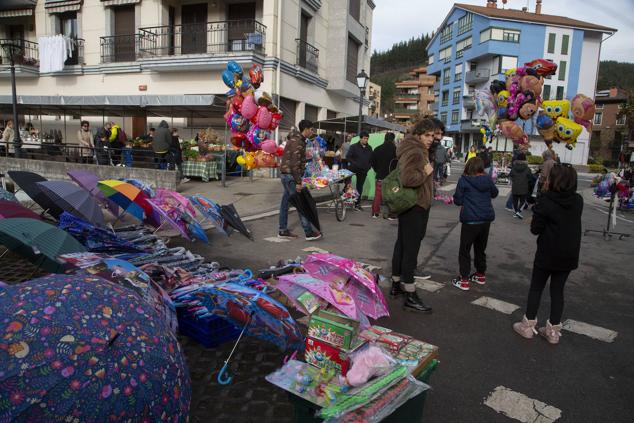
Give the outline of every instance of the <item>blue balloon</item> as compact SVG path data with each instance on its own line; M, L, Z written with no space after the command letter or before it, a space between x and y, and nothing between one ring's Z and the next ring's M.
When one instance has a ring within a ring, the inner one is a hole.
M233 72L229 71L230 70L225 70L222 74L222 78L224 83L230 88L233 89L235 86L235 81Z
M241 65L234 61L229 61L227 65L227 70L231 72L232 73L238 74L241 78L243 74L243 70L241 66Z

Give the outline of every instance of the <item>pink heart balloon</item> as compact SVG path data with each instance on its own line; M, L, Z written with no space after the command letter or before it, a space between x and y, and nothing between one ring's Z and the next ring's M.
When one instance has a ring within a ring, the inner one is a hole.
M253 95L247 95L244 99L242 103L241 113L246 119L251 120L257 114L258 110L258 106L255 101Z
M277 145L275 141L270 139L266 139L268 140L263 141L260 146L262 150L263 151L270 154L276 154L277 150Z
M272 120L272 114L268 109L267 107L261 106L258 111L257 118L257 125L261 128L266 130L270 128Z

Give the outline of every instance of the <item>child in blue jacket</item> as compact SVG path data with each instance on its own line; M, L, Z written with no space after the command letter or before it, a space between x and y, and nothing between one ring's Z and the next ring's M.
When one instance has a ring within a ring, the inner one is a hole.
M498 190L490 176L485 172L483 159L476 157L469 160L466 164L463 176L459 180L453 198L456 205L461 206L460 219L462 223L459 254L459 261L460 275L452 280L452 284L459 289L466 291L470 289L470 281L482 285L486 283L486 250L491 222L495 219L495 215L491 200L498 196ZM473 245L475 256L474 261L476 272L471 275L471 250Z

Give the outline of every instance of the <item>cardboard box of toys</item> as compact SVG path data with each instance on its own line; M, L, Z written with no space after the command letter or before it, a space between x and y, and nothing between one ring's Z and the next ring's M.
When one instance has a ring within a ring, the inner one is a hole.
M365 343L365 341L357 338L353 344L351 349L346 349L338 348L320 340L309 337L306 338L305 360L307 363L319 368L332 369L344 376L346 375L351 365L350 354L355 351Z
M319 340L329 344L335 348L350 349L357 335L359 326L359 322L345 316L335 313L323 310L319 310L311 315L308 330L308 336L315 340Z

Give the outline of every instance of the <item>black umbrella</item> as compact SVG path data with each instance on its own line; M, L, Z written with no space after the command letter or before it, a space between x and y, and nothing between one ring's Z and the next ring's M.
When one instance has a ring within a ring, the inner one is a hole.
M47 179L35 173L24 171L9 171L8 174L13 181L36 203L46 212L57 219L62 214L64 210L48 197L37 184L39 182L46 182Z
M319 231L321 231L317 207L316 203L309 191L305 186L299 193L297 192L293 193L289 198L289 202L295 207L298 212L302 215Z
M93 196L87 191L70 182L64 181L48 181L35 183L43 192L49 198L66 211L90 223L100 226L105 226L104 216L99 205Z
M243 222L237 212L233 204L220 206L220 212L225 221L227 225L235 229L246 237L253 241L254 241L253 235Z

